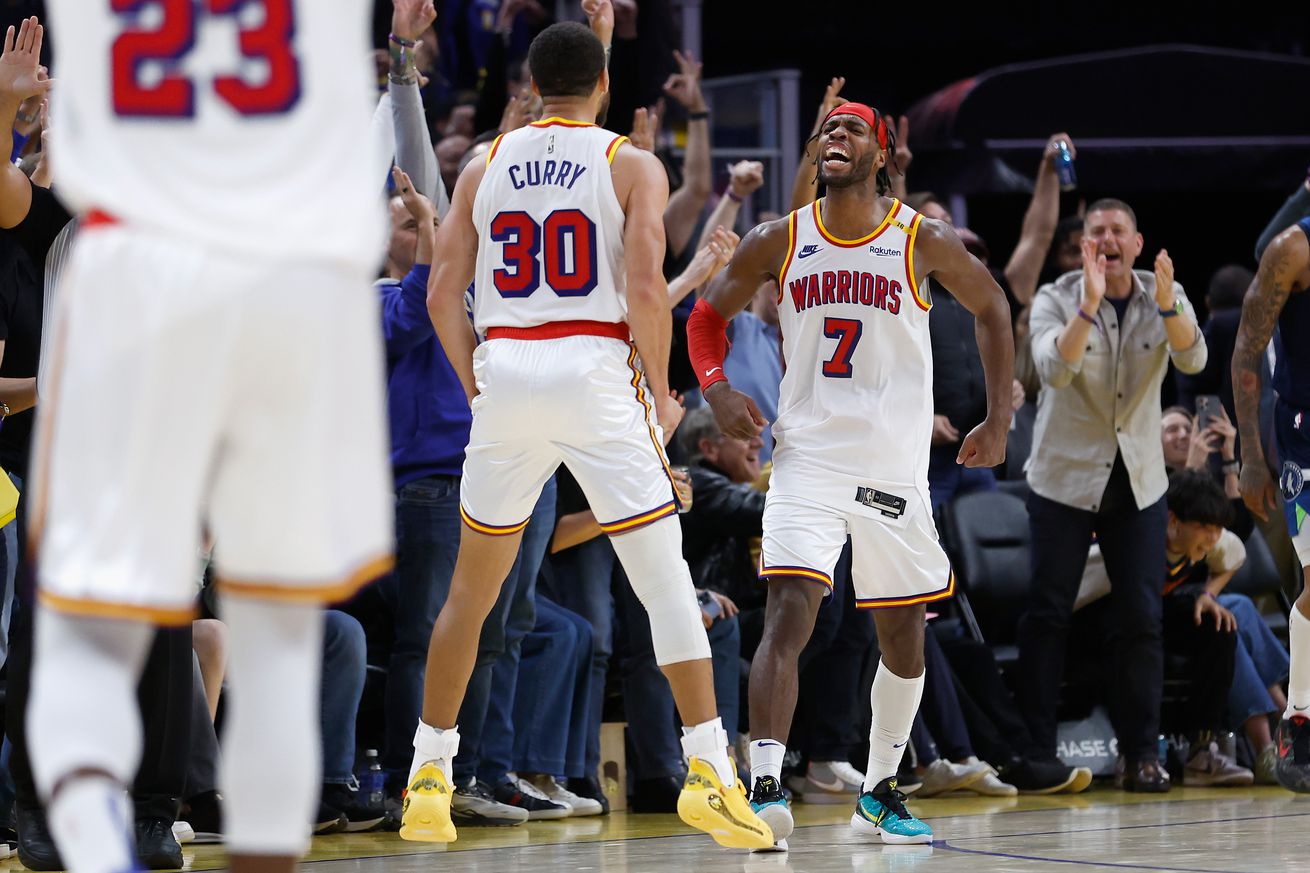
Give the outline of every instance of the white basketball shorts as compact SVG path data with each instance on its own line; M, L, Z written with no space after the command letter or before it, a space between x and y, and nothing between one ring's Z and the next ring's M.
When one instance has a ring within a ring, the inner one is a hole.
M464 521L472 530L491 535L513 534L526 527L542 487L562 461L576 478L604 532L618 535L677 513L673 485L653 406L634 344L610 337L585 334L542 339L494 338L482 343L474 354L474 367L479 393L472 402L473 423L461 483L461 508Z
M777 471L766 498L759 574L762 579L799 578L822 584L831 592L833 572L848 535L852 544L852 582L858 608L879 608L914 605L947 598L954 593L954 578L948 558L941 547L928 503L912 488L895 492L906 503L896 519L873 516L867 507L856 502L856 487L850 487L851 508L842 508L797 493L798 489L779 489Z
M39 550L40 597L47 606L71 613L183 624L193 616L198 546L206 528L213 536L218 584L232 593L302 602L341 600L391 566L393 502L387 454L379 307L366 272L338 264L245 259L123 225L85 226L74 247L57 302L50 394L40 404L33 498L33 543Z

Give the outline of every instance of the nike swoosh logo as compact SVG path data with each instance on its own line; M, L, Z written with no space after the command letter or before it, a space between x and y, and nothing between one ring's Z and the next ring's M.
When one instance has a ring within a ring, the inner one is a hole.
M1302 712L1310 710L1310 706L1303 707L1293 706L1292 709L1298 712Z
M893 748L903 748L908 740L899 744L895 744L894 743Z
M819 245L805 245L797 255L797 259L803 259L819 252Z
M824 791L840 793L846 793L845 785L841 779L829 783L818 780L812 776L808 776L807 781L814 786Z
M783 744L773 741L758 741L756 745L763 746L777 746L781 747Z
M715 367L710 369L705 372L705 376L707 377L711 375L716 371L723 369L719 367Z

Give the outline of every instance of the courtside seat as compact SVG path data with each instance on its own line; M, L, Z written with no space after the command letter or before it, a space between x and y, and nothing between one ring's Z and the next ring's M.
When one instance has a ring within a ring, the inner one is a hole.
M999 491L965 494L943 509L943 543L950 556L957 579L957 596L966 622L975 638L989 644L1003 667L1017 660L1017 624L1026 607L1031 569L1029 525L1025 502L1015 495Z

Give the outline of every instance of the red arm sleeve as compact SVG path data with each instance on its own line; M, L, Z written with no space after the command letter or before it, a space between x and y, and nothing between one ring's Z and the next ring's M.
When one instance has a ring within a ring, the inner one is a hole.
M727 322L703 297L695 305L687 323L688 352L703 393L710 385L727 379L723 367L729 345L726 335Z

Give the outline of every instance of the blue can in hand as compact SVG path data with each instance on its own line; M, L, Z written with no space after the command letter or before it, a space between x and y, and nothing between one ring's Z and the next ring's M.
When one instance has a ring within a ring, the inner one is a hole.
M1073 156L1066 141L1060 140L1056 145L1057 150L1054 159L1054 164L1062 192L1073 190L1077 187Z

